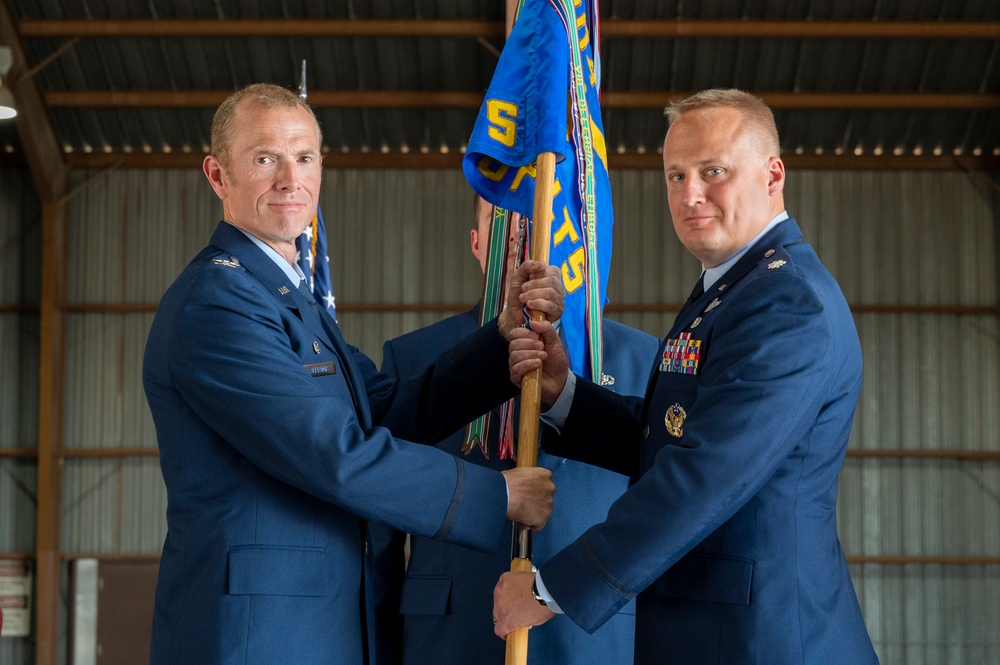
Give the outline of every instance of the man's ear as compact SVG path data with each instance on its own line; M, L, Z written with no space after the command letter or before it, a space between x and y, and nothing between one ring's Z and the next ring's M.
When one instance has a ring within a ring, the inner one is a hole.
M470 236L470 244L471 250L474 256L478 260L482 261L481 255L481 251L479 241L479 235L477 229L471 229Z
M212 155L207 155L203 162L203 170L213 189L219 198L224 201L228 198L228 179L225 174L224 168L216 157Z
M768 191L769 195L773 196L782 192L785 181L785 169L783 163L779 157L773 157L769 160L768 167Z

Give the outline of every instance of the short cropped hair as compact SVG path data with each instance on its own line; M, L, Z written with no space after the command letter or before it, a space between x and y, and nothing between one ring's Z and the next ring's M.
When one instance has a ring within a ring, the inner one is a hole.
M236 112L242 103L265 108L301 108L307 112L316 125L319 140L322 145L322 133L313 111L297 94L285 88L271 84L258 83L249 85L233 93L219 106L214 116L211 131L211 152L223 166L228 167L233 137Z
M772 156L780 156L780 142L773 113L769 107L760 99L746 92L735 89L708 89L678 101L671 100L664 112L670 126L682 115L691 111L720 108L732 108L741 113L751 132L753 139L761 151Z

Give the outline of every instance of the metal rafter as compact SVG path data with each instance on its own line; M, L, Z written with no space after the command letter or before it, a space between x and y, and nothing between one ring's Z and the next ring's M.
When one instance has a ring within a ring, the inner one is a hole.
M504 34L504 22L495 20L403 19L398 20L225 19L131 19L125 20L46 19L21 21L20 32L27 37L332 37L502 38ZM685 38L892 39L911 39L990 40L1000 38L1000 22L878 21L716 20L636 20L606 19L600 24L603 38Z
M68 168L63 160L61 150L49 118L48 110L32 78L27 75L28 63L12 13L9 9L6 0L0 0L0 43L12 48L14 64L6 78L19 109L16 121L28 164L39 196L43 203L55 201L61 197L68 181Z
M162 38L245 37L377 37L501 39L505 28L501 20L403 20L207 19L49 20L22 20L18 30L29 38L88 38L157 37ZM1000 22L886 21L676 20L606 20L602 24L602 36L609 38L648 38L683 39L690 38L803 39L922 39L979 40L1000 39ZM1000 94L987 94L812 92L808 93L758 92L774 109L840 110L861 109L992 110L1000 108ZM49 108L214 108L230 93L226 91L152 90L144 91L49 91L43 98ZM314 91L309 100L315 107L355 109L399 108L455 108L478 109L483 99L480 91L372 90ZM668 99L686 96L688 91L605 91L602 105L607 109L660 109ZM433 161L434 155L413 155L402 160ZM824 160L849 158L826 156Z
M815 110L872 109L926 109L991 110L1000 109L1000 94L960 93L884 93L764 92L753 92L775 109ZM134 91L52 91L45 93L44 100L51 108L215 108L230 95L231 91L156 90ZM363 91L310 91L309 102L315 108L461 108L478 109L483 102L483 93L478 91L367 90ZM607 109L662 109L669 100L691 96L691 91L605 91L602 95L602 108Z

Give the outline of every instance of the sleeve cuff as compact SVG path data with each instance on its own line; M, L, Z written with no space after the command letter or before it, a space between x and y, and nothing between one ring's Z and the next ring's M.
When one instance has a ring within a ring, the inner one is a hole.
M545 587L540 572L536 572L535 583L538 594L540 596L545 600L546 606L556 614L565 614Z
M541 420L561 433L561 429L565 425L572 403L576 385L576 376L573 372L567 371L567 379L562 391L553 405L546 411L540 415Z

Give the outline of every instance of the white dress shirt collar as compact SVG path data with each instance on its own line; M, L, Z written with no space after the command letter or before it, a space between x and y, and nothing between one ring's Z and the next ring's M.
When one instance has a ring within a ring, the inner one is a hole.
M779 223L789 218L787 211L782 211L771 220L760 233L722 263L712 268L705 268L703 264L703 286L706 291L715 283L756 243L767 233Z
M300 282L306 278L303 272L297 263L291 264L271 247L258 238L234 225L232 225L236 228L248 238L266 254L285 274L293 285L297 288ZM233 224L226 219L227 223Z

